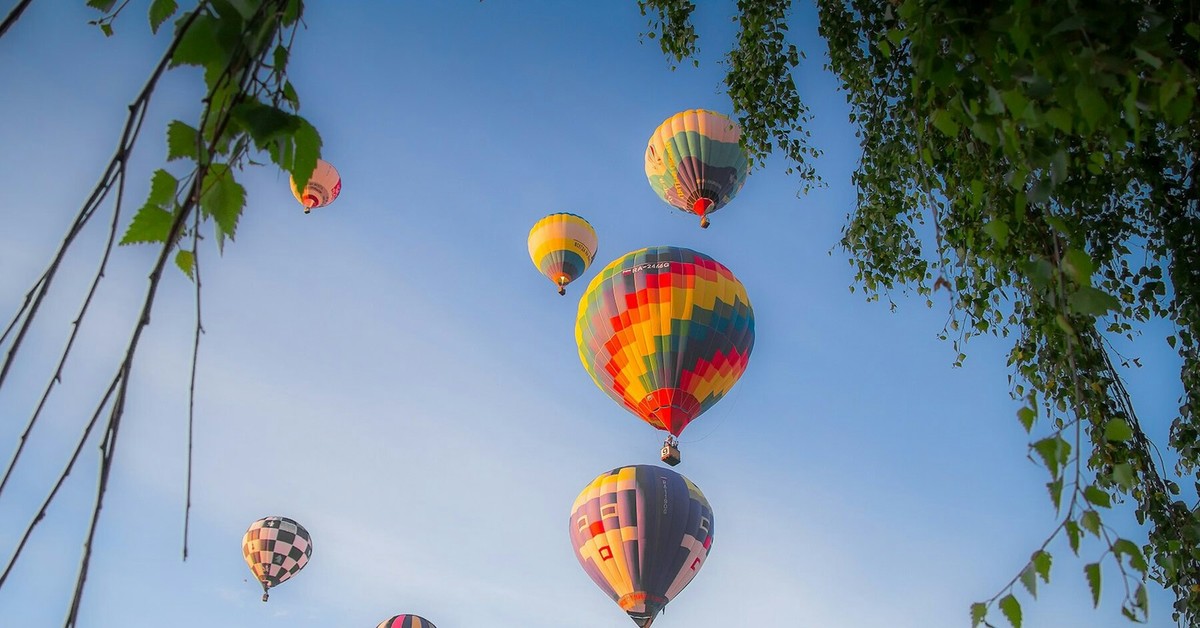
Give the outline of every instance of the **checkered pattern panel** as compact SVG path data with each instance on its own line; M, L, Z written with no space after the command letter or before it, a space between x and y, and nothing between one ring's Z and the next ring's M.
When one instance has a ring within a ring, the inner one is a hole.
M272 516L263 518L253 523L244 535L243 542L243 555L251 570L264 588L274 587L287 580L306 565L312 553L312 542L307 530L295 521L285 517Z

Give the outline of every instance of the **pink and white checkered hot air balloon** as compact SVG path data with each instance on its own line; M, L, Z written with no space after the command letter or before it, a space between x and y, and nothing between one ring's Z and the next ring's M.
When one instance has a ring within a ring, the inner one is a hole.
M289 579L306 565L312 553L312 543L308 531L294 520L285 517L267 516L254 522L244 535L242 548L245 561L264 589L263 602L268 601L269 589Z
M293 177L289 180L294 197L304 206L304 213L309 213L314 208L327 206L335 200L340 193L342 184L338 171L330 164L322 160L318 160L317 165L303 191L298 188Z

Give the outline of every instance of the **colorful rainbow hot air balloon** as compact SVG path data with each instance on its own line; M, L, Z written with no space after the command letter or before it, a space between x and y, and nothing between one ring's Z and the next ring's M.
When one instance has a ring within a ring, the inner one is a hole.
M244 535L242 547L244 558L251 570L262 586L264 591L262 599L265 603L268 599L270 587L274 587L289 579L306 565L312 553L312 543L309 534L305 528L295 521L285 517L270 516L254 521Z
M568 213L555 213L542 218L532 228L528 237L528 248L532 260L539 270L558 286L559 295L564 295L566 285L581 276L592 262L597 250L597 236L591 225L582 217Z
M310 213L311 209L326 206L333 202L339 195L341 190L341 179L337 170L328 162L318 159L317 165L303 191L299 190L295 182L294 178L290 178L291 189L295 197L304 207L304 213Z
M434 624L428 620L416 615L397 615L378 624L377 628L437 628Z
M683 211L701 216L701 227L708 228L708 216L728 203L742 187L748 173L748 158L740 143L740 127L728 117L712 111L696 109L678 113L664 121L650 137L645 154L645 171L652 189L667 203Z
M572 506L569 531L576 557L591 579L623 609L642 628L650 627L659 612L695 577L709 553L713 540L713 511L699 488L685 477L669 469L647 465L621 467L601 474L580 493Z
M607 265L591 282L579 305L575 333L581 362L596 384L614 400L651 425L670 434L663 448L663 460L673 465L678 462L677 438L687 425L728 393L747 367L754 340L754 314L743 286L726 267L704 254L685 248L662 246L633 251Z

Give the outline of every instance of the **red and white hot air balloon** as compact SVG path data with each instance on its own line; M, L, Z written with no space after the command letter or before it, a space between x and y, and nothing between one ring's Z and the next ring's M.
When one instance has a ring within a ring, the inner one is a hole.
M308 213L314 208L327 206L335 200L340 193L342 184L338 171L328 162L318 159L317 165L304 189L300 190L297 186L294 178L289 179L294 197L304 206L304 213Z

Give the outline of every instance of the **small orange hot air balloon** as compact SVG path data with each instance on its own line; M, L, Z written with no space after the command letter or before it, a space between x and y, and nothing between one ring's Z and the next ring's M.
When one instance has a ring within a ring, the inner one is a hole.
M304 206L304 213L309 213L314 208L327 206L339 196L342 183L338 171L328 162L318 159L317 165L303 191L299 190L293 177L289 180L294 197Z

